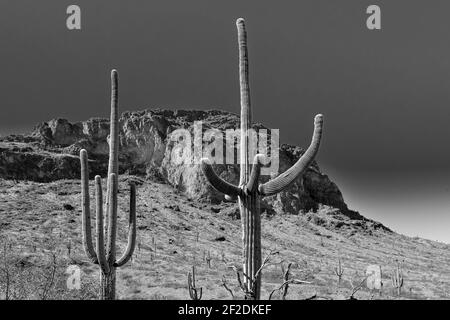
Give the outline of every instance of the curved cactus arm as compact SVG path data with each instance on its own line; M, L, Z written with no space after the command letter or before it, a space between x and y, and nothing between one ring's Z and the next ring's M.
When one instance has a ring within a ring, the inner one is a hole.
M124 253L121 257L116 263L115 266L118 267L122 266L130 260L132 256L135 249L136 239L136 188L133 182L130 185L130 204L128 236L128 241L126 249Z
M117 211L118 205L117 207L118 198L117 200L118 186L118 179L116 173L111 173L109 176L109 185L110 189L108 193L109 201L108 223L107 230L108 228L107 237L107 256L108 264L112 265L115 263L116 249L116 241L117 219Z
M97 256L93 246L91 230L90 201L89 190L89 176L88 157L87 152L84 148L80 151L81 173L82 202L82 239L84 250L89 260L94 263L98 263Z
M211 185L217 190L222 193L231 197L236 197L241 195L242 191L240 188L234 185L227 182L218 176L215 172L208 158L202 158L201 161L202 166L202 170L206 178Z
M314 123L314 131L311 143L307 150L297 162L289 169L277 177L271 180L266 183L259 186L259 191L261 195L266 196L275 194L282 191L291 185L310 165L314 159L318 151L321 139L322 134L323 120L323 116L319 114L315 116Z
M97 258L102 271L105 274L109 273L109 266L107 262L105 251L104 235L103 216L103 198L102 189L101 178L98 174L96 177L95 175L96 197L96 224L97 240L96 242Z
M256 155L255 155L252 169L250 177L248 182L246 186L246 192L249 193L253 192L253 191L257 190L258 186L259 177L260 177L261 168L263 164L262 163L266 157L262 154L258 154Z

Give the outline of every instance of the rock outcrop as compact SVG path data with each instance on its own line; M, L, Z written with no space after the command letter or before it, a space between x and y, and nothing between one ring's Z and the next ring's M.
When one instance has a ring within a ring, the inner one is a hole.
M214 128L222 131L239 128L239 117L231 113L215 110L206 111L172 110L157 109L123 113L120 118L120 172L162 179L192 199L206 198L214 202L224 201L223 196L208 185L198 164L176 164L172 159L176 142L169 137L177 128L192 131L194 121L202 121L203 129ZM107 170L109 122L107 119L93 118L83 122L71 123L64 119L57 119L37 125L31 134L23 136L15 135L0 138L0 177L6 179L30 180L44 182L60 179L80 178L79 151L84 148L88 151L92 176L98 174L105 175ZM356 212L349 210L338 187L320 169L315 162L306 172L303 177L294 183L287 191L264 199L262 205L263 211L269 214L280 213L296 214L317 209L320 204L336 208L353 219L365 219ZM279 150L280 173L292 166L304 151L303 148L282 144ZM220 165L214 165L217 172L228 181L238 184L239 172L239 165ZM256 129L264 128L261 124L255 124Z

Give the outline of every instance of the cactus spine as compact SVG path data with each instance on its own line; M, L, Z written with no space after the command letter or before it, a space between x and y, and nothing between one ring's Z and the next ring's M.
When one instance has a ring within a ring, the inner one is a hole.
M192 266L192 273L189 272L188 275L188 286L189 294L192 300L201 300L202 296L202 288L198 288L196 287L195 278L195 266Z
M258 185L260 171L264 156L258 153L254 158L252 169L249 162L249 131L251 124L251 118L247 37L244 19L240 18L236 23L238 32L239 56L240 93L241 107L240 156L240 181L238 187L223 180L215 173L209 160L205 158L202 159L202 168L205 176L210 184L220 192L224 193L227 198L238 198L241 216L244 266L244 284L246 288L246 299L260 300L261 273L261 232L260 209L260 197L273 195L282 191L289 187L310 165L318 151L322 133L323 116L319 114L315 117L313 138L310 146L294 166L272 180Z
M82 201L82 239L85 252L90 261L100 266L101 274L101 287L100 298L106 300L111 300L115 299L116 268L122 266L128 262L132 256L135 247L136 239L136 191L134 183L130 183L130 204L129 219L128 242L124 254L116 261L116 253L117 215L118 204L117 202L118 184L118 149L119 145L118 116L118 75L116 70L112 70L111 75L112 89L110 135L110 149L108 173L107 186L106 218L104 223L103 212L103 199L101 177L95 175L96 217L96 248L94 249L91 232L90 202L89 193L89 178L88 155L85 149L80 151L81 171Z
M397 295L400 296L401 292L401 288L403 287L403 275L400 269L400 267L398 263L396 269L392 272L391 277L392 285L394 289L395 287L397 291Z

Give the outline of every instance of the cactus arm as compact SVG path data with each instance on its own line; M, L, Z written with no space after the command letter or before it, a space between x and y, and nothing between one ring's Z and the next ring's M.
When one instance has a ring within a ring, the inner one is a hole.
M194 300L192 289L192 283L191 274L189 271L188 276L188 288L189 294L191 299Z
M91 230L90 201L89 192L89 176L88 157L87 152L84 148L80 151L81 171L81 177L82 199L82 239L84 250L89 260L94 263L98 263L97 256L93 246Z
M251 124L251 104L250 97L249 74L248 47L247 49L247 35L244 18L238 18L236 23L238 34L239 56L239 73L240 85L241 119L241 125L240 132L241 136L240 143L240 180L239 185L242 186L246 184L250 173L250 168L248 156L249 138L248 131Z
M103 198L101 181L101 177L98 175L95 176L96 196L96 222L97 240L96 244L97 256L98 261L101 268L102 272L106 274L109 273L109 266L107 262L105 251L104 235L103 216Z
M108 171L108 178L111 173L118 175L118 163L119 141L119 118L118 95L118 72L115 70L111 70L111 103L110 126L110 149Z
M195 288L195 275L193 276L190 272L188 275L188 286L190 298L193 300L198 300L197 297L197 292Z
M116 247L116 241L117 219L117 212L118 204L117 206L118 181L116 173L112 173L109 177L109 182L110 190L108 195L109 197L108 227L107 240L107 256L108 264L112 265L115 263Z
M132 256L135 249L136 239L136 188L133 182L130 185L130 206L128 236L128 241L126 249L124 253L121 257L116 263L116 267L122 266L129 261Z
M201 158L202 170L204 175L208 181L215 189L224 194L233 197L239 196L243 191L238 187L225 181L216 174L210 162L207 158Z
M262 163L264 158L265 158L263 154L259 154L255 155L252 169L250 177L248 182L246 186L246 193L250 193L254 191L258 188L258 183L260 175Z
M106 210L107 214L105 218L105 237L107 237L107 227L109 224L109 197L110 189L109 178L111 173L118 175L118 164L119 142L119 126L118 122L119 116L118 95L119 91L118 74L117 70L113 69L111 72L111 102L110 123L109 146L109 157L107 179L107 189L106 206Z
M318 151L321 139L322 134L323 120L323 116L320 114L316 116L314 122L314 131L311 143L307 150L295 164L289 169L277 177L271 180L264 184L260 185L259 190L260 194L264 196L272 195L278 193L282 191L288 187L308 168L314 159Z
M245 185L249 176L248 149L249 142L248 131L251 121L250 99L249 84L248 61L247 38L244 19L241 18L236 21L236 25L238 30L239 54L239 66L240 88L241 114L241 132L240 147L241 151L240 156L240 180L239 185ZM208 160L204 158L202 161L202 167L204 174L211 185L220 192L224 193L226 200L230 201L235 199L242 194L242 189L227 182L217 176Z

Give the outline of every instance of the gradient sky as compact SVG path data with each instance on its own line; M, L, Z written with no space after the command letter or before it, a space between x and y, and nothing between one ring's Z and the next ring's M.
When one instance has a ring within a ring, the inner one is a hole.
M432 5L424 1L307 0L297 1L237 0L159 0L147 1L127 0L65 1L5 0L0 2L0 97L0 134L29 130L35 123L57 117L64 117L74 121L96 116L107 117L109 112L109 70L117 67L121 76L121 110L137 110L152 107L210 109L214 107L239 113L239 97L235 19L241 16L246 19L248 28L252 100L254 120L273 128L280 128L282 142L306 146L311 138L313 115L320 112L325 115L325 134L318 161L322 168L340 187L349 206L401 233L450 243L450 153L447 143L450 139L450 18L450 2L434 0ZM66 30L66 7L77 3L82 9L82 31ZM371 4L380 5L382 13L382 31L371 31L366 28L366 7Z

